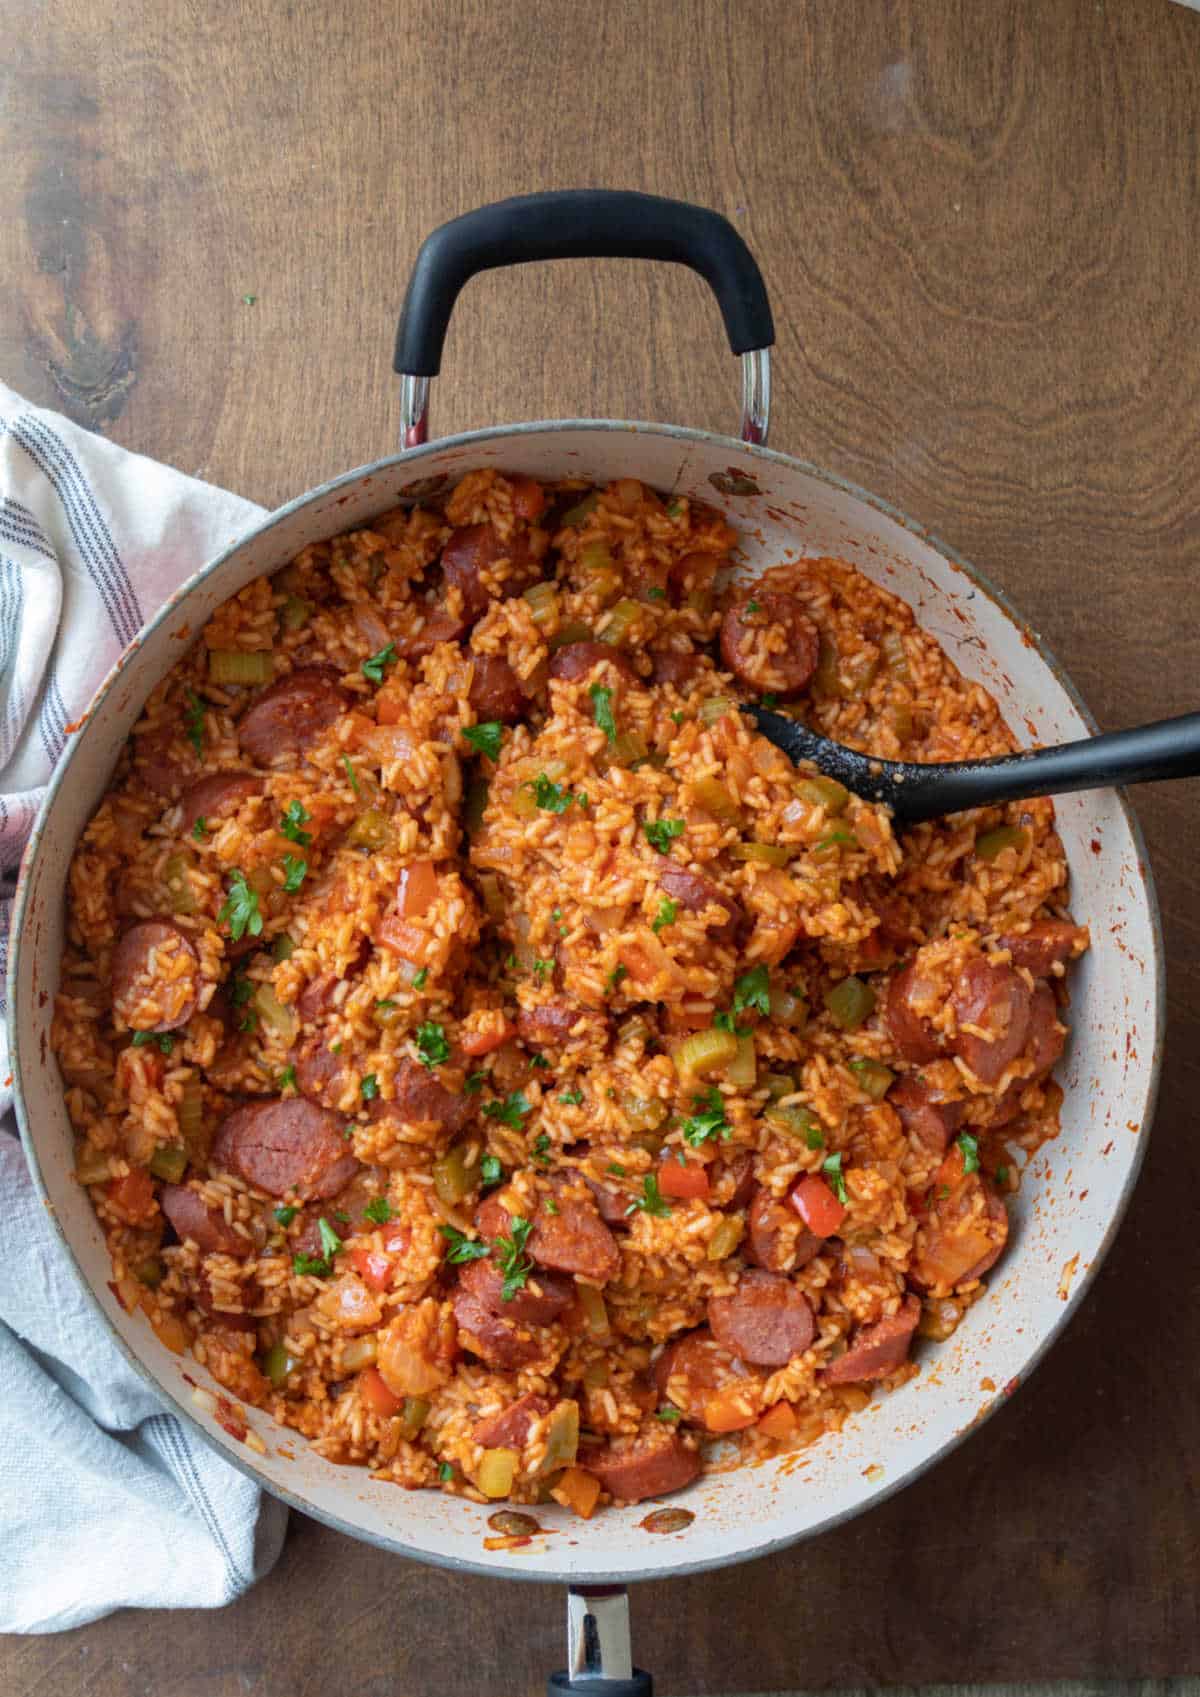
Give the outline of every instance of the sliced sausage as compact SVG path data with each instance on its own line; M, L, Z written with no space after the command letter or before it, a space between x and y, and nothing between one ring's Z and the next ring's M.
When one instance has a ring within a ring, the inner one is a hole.
M181 831L190 835L199 818L209 822L235 812L243 800L262 794L263 779L239 772L224 772L208 776L191 785L181 799Z
M467 1287L460 1283L453 1292L452 1303L461 1345L490 1364L505 1371L513 1371L538 1359L543 1353L543 1343L529 1327L498 1316Z
M743 1361L755 1365L782 1366L809 1347L815 1331L814 1315L806 1297L785 1277L777 1273L752 1269L742 1272L735 1291L727 1296L709 1298L707 1308L710 1327L715 1341Z
M949 1289L980 1277L998 1261L1008 1239L1009 1219L1002 1199L977 1171L965 1175L953 1150L936 1177L929 1214L917 1230L909 1279L920 1290Z
M898 1054L906 1060L920 1064L935 1060L943 1051L943 1039L932 1027L926 1014L922 1010L929 1006L932 986L922 976L917 962L913 961L893 975L889 982L884 1013L884 1021Z
M711 1395L741 1381L756 1380L745 1364L717 1342L706 1326L677 1338L667 1345L655 1362L652 1371L660 1402L678 1408L688 1422L704 1425L705 1410Z
M531 1275L524 1286L505 1301L503 1297L503 1278L494 1260L486 1259L467 1263L460 1272L459 1284L494 1315L521 1325L548 1325L570 1306L574 1298L574 1286L571 1280L549 1273Z
M679 1435L661 1427L657 1430L648 1430L633 1438L619 1438L601 1449L584 1450L579 1457L579 1465L599 1478L603 1487L619 1500L634 1502L671 1493L691 1483L701 1470L697 1452L687 1447Z
M271 763L277 756L304 750L350 706L350 698L342 686L336 669L323 665L299 668L264 689L247 708L237 727L238 744L247 756L263 766Z
M1038 1080L1044 1077L1053 1069L1063 1052L1067 1033L1065 1028L1059 1021L1057 1004L1049 984L1043 981L1036 985L1030 1005L1029 1053L1033 1063L1032 1080Z
M697 913L714 906L725 913L725 920L713 923L713 938L721 938L732 934L741 918L741 910L732 898L724 894L712 880L703 875L671 863L665 863L658 869L658 882L669 898L675 901L688 912Z
M553 1406L549 1399L536 1393L528 1393L498 1412L477 1422L472 1433L473 1441L487 1448L502 1447L522 1450L534 1425L550 1413Z
M371 956L371 942L364 936L359 942L356 953L343 972L328 970L319 973L307 982L297 999L296 1006L302 1021L311 1022L319 1019L331 1010L335 1001L335 993L339 984L352 978L364 968Z
M211 1281L207 1271L202 1270L196 1284L194 1295L195 1305L212 1319L214 1324L225 1331L237 1333L249 1333L257 1330L258 1320L252 1313L246 1312L244 1308L256 1306L261 1299L261 1289L254 1281L239 1286L243 1309L234 1311L226 1308L218 1308Z
M468 702L482 721L496 721L506 724L514 723L522 717L526 702L519 678L507 660L499 655L477 655L473 661L473 673L468 695Z
M580 1276L591 1283L602 1284L616 1276L621 1264L621 1253L613 1234L591 1202L571 1198L560 1191L556 1199L557 1213L538 1212L528 1242L528 1252L537 1266ZM511 1213L497 1197L488 1197L476 1209L475 1224L481 1235L492 1240L511 1234Z
M510 543L503 543L491 523L482 523L455 530L444 547L441 560L446 587L460 591L463 618L471 625L481 618L494 598L506 598L527 585L537 574L537 563L532 554L527 533L515 535ZM499 588L492 589L484 579L485 573L494 584L500 562L507 562Z
M340 1118L299 1096L286 1099L252 1103L238 1108L224 1120L217 1133L212 1152L213 1162L271 1195L282 1196L292 1191L311 1198L328 1199L341 1192L357 1172L359 1163L347 1150Z
M943 1156L951 1138L959 1128L966 1108L963 1101L942 1099L934 1088L918 1074L908 1074L899 1079L888 1092L887 1101L897 1112L906 1135L917 1140L934 1153Z
M1009 950L1013 966L1027 969L1034 977L1047 977L1055 964L1065 964L1084 950L1088 937L1087 929L1062 919L1047 919L1034 922L1025 933L1004 935L999 939L1000 947Z
M921 1306L918 1297L908 1294L904 1299L897 1313L858 1329L851 1340L847 1351L818 1375L824 1384L833 1385L870 1382L885 1378L897 1371L906 1360L920 1316Z
M587 1009L570 997L560 996L534 1007L523 1008L517 1013L518 1036L525 1042L539 1048L565 1045L578 1030L578 1040L583 1041L607 1029L607 1022L603 1014Z
M954 1045L957 1053L981 1082L991 1086L1024 1049L1030 1026L1031 994L1022 976L1013 968L978 957L967 962L958 976L951 998L959 1028Z
M180 1239L194 1241L202 1253L220 1253L243 1259L255 1253L253 1241L239 1233L227 1222L221 1209L205 1203L196 1191L188 1185L163 1185L159 1195L160 1206Z
M673 686L682 693L688 689L702 665L700 656L693 651L664 650L651 655L652 665L651 681L654 685Z
M185 1024L195 1012L201 985L199 959L191 940L180 927L168 919L152 919L133 925L121 938L114 951L111 970L113 1010L119 1021L134 1030L168 1032Z
M414 1123L434 1123L445 1133L453 1134L461 1130L474 1115L475 1105L471 1097L447 1088L432 1071L419 1063L406 1059L398 1065L395 1076L395 1096L390 1102L378 1099L371 1104L372 1119L395 1118Z
M624 1193L618 1191L598 1181L588 1178L585 1181L596 1203L597 1209L603 1222L613 1230L628 1230L631 1222L626 1210L629 1205L629 1197Z
M753 1157L749 1152L741 1152L725 1163L724 1170L733 1182L732 1194L722 1206L730 1211L739 1211L748 1207L755 1194L756 1186Z
M197 763L189 746L183 741L182 727L162 726L133 737L133 767L147 788L164 797L174 797L183 788Z
M720 650L725 665L748 689L794 696L806 689L817 669L820 635L801 600L785 591L755 589L725 613L720 630Z
M630 662L611 645L592 640L586 640L565 645L552 656L549 665L549 677L566 681L576 681L587 676L600 664L606 662L631 682L638 682L637 676Z
M744 1253L747 1259L761 1268L778 1273L792 1272L804 1267L820 1252L823 1240L807 1229L794 1210L777 1201L766 1188L758 1188L750 1205L747 1220L747 1237Z
M394 641L398 658L407 661L416 662L424 658L442 643L455 642L464 635L468 628L468 620L451 614L441 607L422 605L423 616L419 628L395 634Z

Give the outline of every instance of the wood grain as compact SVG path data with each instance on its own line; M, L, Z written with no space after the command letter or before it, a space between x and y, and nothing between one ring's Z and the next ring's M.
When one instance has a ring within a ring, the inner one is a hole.
M774 443L867 486L918 517L990 572L1047 636L1106 726L1197 706L1200 323L1196 113L1200 106L1200 16L1158 0L782 0L488 4L488 0L208 1L79 0L69 9L8 0L0 88L0 375L37 401L62 408L125 443L271 504L389 448L398 419L389 348L408 263L430 226L487 199L541 187L607 183L695 197L734 218L763 263L779 324ZM1200 1672L1195 1323L1200 1070L1200 884L1196 790L1186 784L1143 790L1139 802L1167 920L1172 1030L1153 1145L1130 1217L1085 1309L1026 1391L942 1467L870 1516L771 1561L636 1593L638 1653L666 1693L929 1681ZM29 1694L378 1697L391 1692L533 1693L561 1653L558 1594L426 1571L296 1519L276 1574L222 1615L123 1615L61 1638L8 1642L0 1652L0 1690ZM434 407L439 431L532 416L637 415L732 428L736 377L705 289L685 272L612 263L487 275L469 285L454 320Z

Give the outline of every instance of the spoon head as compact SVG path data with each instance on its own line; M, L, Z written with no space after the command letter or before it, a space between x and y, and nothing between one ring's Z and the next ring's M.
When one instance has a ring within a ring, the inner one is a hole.
M910 769L905 763L886 761L857 752L820 735L792 719L754 704L743 704L742 711L752 718L760 734L786 754L794 763L809 762L825 775L835 779L863 799L891 806L898 815L903 813L903 804L898 794Z

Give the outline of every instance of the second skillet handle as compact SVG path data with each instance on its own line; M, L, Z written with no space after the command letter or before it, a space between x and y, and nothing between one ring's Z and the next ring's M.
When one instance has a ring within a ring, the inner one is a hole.
M719 305L732 351L743 357L746 401L743 414L743 439L762 442L766 440L769 406L767 350L774 342L773 320L762 273L741 236L724 217L710 209L675 200L628 191L593 189L558 191L519 197L485 206L438 227L423 242L410 278L397 333L394 367L404 378L404 448L426 440L429 380L439 373L445 335L457 297L470 278L484 270L518 264L568 258L623 258L656 260L684 264L706 279Z

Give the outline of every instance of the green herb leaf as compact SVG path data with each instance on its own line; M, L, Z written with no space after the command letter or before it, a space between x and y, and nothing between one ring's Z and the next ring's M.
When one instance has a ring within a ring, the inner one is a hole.
M294 1064L289 1064L279 1074L277 1080L277 1089L282 1091L288 1088L297 1089L297 1081L295 1068Z
M494 1246L499 1252L499 1265L503 1280L501 1291L501 1300L506 1302L511 1300L525 1284L534 1264L525 1253L526 1243L532 1229L532 1222L518 1215L512 1215L510 1219L510 1235L496 1238Z
M617 739L617 730L612 708L613 689L593 683L589 688L589 694L593 702L595 723L604 732L609 744L615 743Z
M669 503L666 508L667 515L673 519L681 516L684 510L684 502L680 499L676 498Z
M188 689L185 696L187 707L185 718L188 738L198 756L203 759L206 710L206 705L193 690Z
M543 1208L546 1213L552 1215L558 1215L560 1211L557 1203L550 1197L546 1197L543 1202Z
M343 762L347 775L348 780L355 795L360 797L361 793L357 776L348 756L343 754Z
M363 1210L365 1218L375 1224L382 1225L388 1222L392 1217L393 1210L388 1199L384 1197L376 1197L371 1200Z
M202 816L198 816L192 827L192 838L200 842L205 837L208 829L206 819Z
M293 1257L293 1270L295 1274L302 1276L328 1277L332 1269L329 1261L325 1258L301 1253Z
M326 1260L330 1259L343 1248L342 1241L323 1215L318 1221L318 1228L322 1246Z
M671 1213L671 1209L661 1194L656 1174L647 1174L643 1179L642 1195L630 1203L625 1212L628 1217L639 1210L655 1217L668 1217Z
M685 1141L694 1149L715 1136L727 1138L732 1130L726 1119L724 1100L719 1090L713 1085L704 1096L698 1096L693 1099L694 1114L683 1121L680 1130Z
M227 897L218 915L218 923L229 923L231 939L235 942L240 941L247 932L252 936L261 935L263 922L259 907L258 893L247 883L245 875L239 870L234 870L230 876Z
M757 600L751 599L746 604L745 611L750 614L757 614L761 609L760 603Z
M652 924L652 930L656 935L664 928L674 924L678 911L678 904L674 899L664 898L660 901L658 912Z
M530 1064L533 1068L541 1070L550 1070L550 1062L541 1053L531 1056Z
M996 1168L994 1176L995 1182L999 1187L1003 1188L1007 1187L1009 1175L1008 1168L1003 1165Z
M540 1134L534 1141L532 1148L532 1158L535 1163L542 1165L548 1164L549 1156L550 1140L548 1134Z
M393 999L389 998L385 998L376 1001L375 1006L376 1010L392 1010L399 1004Z
M520 1090L508 1095L503 1101L493 1100L484 1104L483 1111L485 1117L498 1120L516 1130L520 1130L524 1119L532 1110L532 1105Z
M132 1039L133 1047L155 1046L165 1055L171 1055L174 1039L170 1033L161 1033L143 1030L134 1033Z
M964 1174L969 1174L978 1171L980 1167L979 1151L977 1137L963 1131L956 1140L963 1158L963 1166Z
M476 1071L468 1076L465 1082L464 1089L467 1094L478 1094L482 1089L488 1075L483 1071Z
M645 590L645 596L648 601L665 601L666 597L666 591L662 588L658 586L651 586Z
M378 1096L379 1090L376 1074L372 1073L364 1076L360 1082L360 1090L362 1099L366 1101L374 1099Z
M471 746L494 762L498 760L502 742L503 726L498 722L491 721L464 728L463 737Z
M563 814L575 798L571 792L541 773L532 785L536 806L541 810L548 811L554 814Z
M734 1014L728 1011L720 1011L713 1016L714 1027L739 1037L747 1035L749 1031L749 1027L741 1027L736 1024Z
M448 1462L443 1462L439 1465L438 1474L440 1482L450 1482L453 1478L454 1470L452 1464Z
M815 1151L824 1147L824 1138L822 1130L818 1124L813 1124L808 1127L805 1133L806 1144L809 1149Z
M292 800L281 817L279 829L285 837L302 847L310 845L312 839L312 834L303 830L302 826L311 819L311 815L299 800Z
M683 722L685 715L683 710L673 710L670 715L672 722L677 726Z
M416 1044L418 1055L423 1065L430 1069L435 1068L450 1058L450 1047L441 1024L434 1021L426 1021L417 1027Z
M389 644L363 663L361 667L362 674L373 684L378 685L382 684L385 668L396 660L395 644Z
M619 1163L610 1162L605 1169L608 1174L616 1176L627 1176L627 1169Z
M501 1182L503 1175L503 1168L499 1158L491 1154L485 1154L480 1161L480 1169L481 1183L486 1186L492 1186Z
M842 1167L843 1157L841 1151L828 1156L822 1164L822 1169L837 1199L841 1204L847 1205L848 1197Z
M306 859L289 854L284 859L285 880L283 886L285 893L296 893L300 888L307 874L308 864Z
M628 969L622 964L618 963L608 975L606 981L606 986L609 992L613 992L628 975Z
M274 1218L282 1227L286 1228L296 1216L298 1209L295 1205L284 1205L274 1209Z
M581 1090L576 1088L560 1093L558 1098L559 1102L568 1105L577 1106L582 1104L583 1100L583 1094Z
M684 819L663 818L658 820L643 822L643 832L651 845L659 854L666 854L672 841L682 835L685 829Z
M412 981L412 988L417 991L422 991L428 980L428 968L421 968L415 975Z
M483 1241L470 1239L466 1234L447 1224L441 1224L438 1229L450 1246L446 1256L448 1263L461 1264L487 1257L490 1251L488 1245Z
M735 980L733 1006L735 1014L750 1008L766 1018L770 1015L769 975L766 966L760 964Z
M661 1421L673 1423L679 1421L682 1417L681 1411L670 1405L665 1405L656 1411L655 1418Z
M760 705L767 710L774 710L778 705L779 698L777 694L768 692L760 698Z
M543 983L547 977L551 975L555 966L555 960L551 958L538 958L533 961L532 971L535 981L539 984Z

